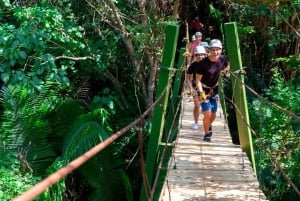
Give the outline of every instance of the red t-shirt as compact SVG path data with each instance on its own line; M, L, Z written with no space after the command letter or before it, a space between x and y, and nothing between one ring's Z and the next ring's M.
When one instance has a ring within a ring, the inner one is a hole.
M200 30L201 26L201 25L200 21L196 20L193 20L192 25L193 29L197 31L198 30Z

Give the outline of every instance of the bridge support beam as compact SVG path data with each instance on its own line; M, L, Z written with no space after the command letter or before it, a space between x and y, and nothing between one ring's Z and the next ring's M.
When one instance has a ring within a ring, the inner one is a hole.
M244 73L236 73L236 75L231 77L233 92L234 102L236 106L236 115L237 123L241 149L246 152L249 159L252 163L252 165L255 175L256 173L256 169L254 155L253 151L252 138L250 127L250 123L249 119L247 101L246 96L246 92L244 82ZM239 41L236 23L234 21L229 23L225 23L225 33L227 52L229 58L231 70L233 72L243 72L241 56L240 51Z
M158 84L156 94L157 99L168 85L168 88L160 102L160 103L155 106L153 111L152 126L151 132L147 149L146 156L146 173L149 186L147 186L143 185L141 190L140 201L144 201L153 200L153 193L149 192L149 187L152 189L155 176L158 170L158 162L159 146L161 142L162 137L165 124L166 111L167 109L170 91L169 80L172 75L173 74L169 71L173 68L179 32L179 26L176 24L168 24L166 28L166 34L163 53L162 60L159 73Z
M175 66L177 69L173 79L172 90L170 93L170 95L165 123L163 134L161 141L160 149L158 154L160 159L159 158L158 170L156 173L154 181L153 186L155 186L153 198L153 201L157 201L161 199L160 198L165 182L167 175L169 163L170 159L172 155L173 143L176 139L178 132L178 126L180 114L181 102L181 94L180 93L181 87L184 87L184 83L182 83L183 76L186 71L182 68L185 58L183 55L186 50L185 48L181 48L179 52L179 58L177 66Z

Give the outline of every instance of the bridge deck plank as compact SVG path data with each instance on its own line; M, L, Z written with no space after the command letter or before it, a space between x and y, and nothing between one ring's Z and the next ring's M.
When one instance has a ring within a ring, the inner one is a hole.
M193 104L190 97L185 97L181 120L181 127L178 136L173 154L173 160L170 161L167 178L161 198L161 201L210 201L214 200L227 201L262 201L266 200L265 196L259 188L258 182L251 167L251 164L246 155L242 150L239 145L233 145L228 128L223 117L221 108L220 106L216 120L213 124L213 133L212 142L206 142L202 141L203 135L203 129L201 124L199 130L192 130L193 118L192 116ZM204 116L201 114L200 119Z

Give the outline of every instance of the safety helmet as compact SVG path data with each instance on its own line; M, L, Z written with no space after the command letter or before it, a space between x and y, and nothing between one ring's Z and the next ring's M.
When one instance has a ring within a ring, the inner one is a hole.
M204 41L202 43L201 41L201 46L206 47L204 48L208 47L209 47L209 46L208 42Z
M222 49L223 48L222 43L219 39L212 39L210 42L209 48L210 46L210 48L215 47Z
M195 49L194 53L195 55L198 54L207 54L205 48L202 46L196 46Z
M195 37L200 36L202 37L202 33L200 32L196 32L195 35Z
M195 35L192 36L192 41L195 41L196 39Z

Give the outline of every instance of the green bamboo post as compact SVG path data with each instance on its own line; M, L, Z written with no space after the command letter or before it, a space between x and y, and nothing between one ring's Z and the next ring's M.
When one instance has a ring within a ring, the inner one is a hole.
M169 130L170 132L172 122L174 118L178 104L179 104L180 98L179 96L181 95L180 92L181 87L184 87L184 83L182 83L182 77L185 72L186 71L183 72L181 68L183 64L184 60L184 56L183 55L186 50L186 48L181 48L181 49L179 52L179 58L177 66L177 70L174 77L173 81L172 94L170 98L168 106L168 110L166 120L165 129L166 133L164 133L164 136L162 140L165 140L166 136L167 137ZM169 142L177 136L173 136L169 139L168 143Z
M183 47L179 52L179 60L177 66L177 70L174 77L173 81L172 94L169 101L168 107L168 111L166 115L166 121L162 141L159 148L160 161L162 157L161 168L160 166L159 176L157 180L153 201L158 201L160 197L166 178L170 158L172 154L172 147L173 149L172 142L176 138L178 131L178 127L179 117L180 112L176 114L177 107L181 104L179 95L181 95L180 90L183 84L182 81L182 76L184 72L180 69L184 61L183 53L187 50Z
M234 101L237 107L236 111L236 115L237 123L241 149L246 152L249 159L252 163L252 165L255 175L256 173L256 169L253 148L252 140L251 131L249 127L250 123L249 119L247 101L246 96L246 92L244 84L244 76L242 73L238 73L234 76L231 76L232 85L233 89L233 93ZM234 72L242 71L242 64L240 50L238 34L236 25L235 21L230 23L225 23L225 36L227 43L227 50L230 63L231 71ZM240 81L236 80L239 79Z
M169 95L169 89L164 95L159 104L154 107L151 133L147 149L146 158L146 173L148 181L150 188L152 188L154 176L157 169L157 155L163 132L165 116L165 112L167 107ZM176 49L178 36L179 32L179 26L175 24L168 24L166 28L166 34L163 53L161 65L159 73L158 85L157 87L156 98L158 98L164 90L168 83L171 74L169 68L173 68ZM140 201L147 201L147 197L144 184L143 183L141 191Z

